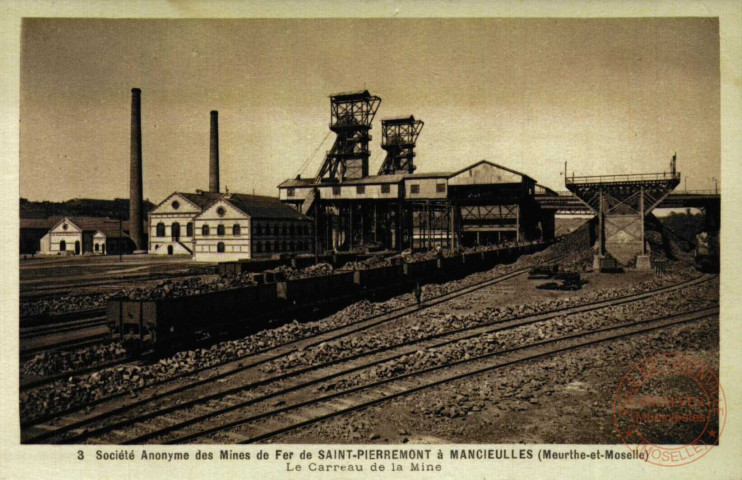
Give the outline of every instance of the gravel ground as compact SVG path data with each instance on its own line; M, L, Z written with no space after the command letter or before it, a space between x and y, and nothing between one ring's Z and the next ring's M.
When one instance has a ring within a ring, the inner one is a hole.
M132 391L152 383L206 367L233 360L267 348L343 326L361 319L414 303L413 295L407 293L382 302L361 301L317 322L294 322L240 339L218 343L210 347L183 351L150 365L128 364L103 370L94 374L74 376L33 390L21 392L20 399L21 417L25 419L83 404L114 393ZM595 275L583 292L543 292L534 290L533 284L521 278L515 295L497 285L445 304L450 312L436 308L400 321L395 338L382 335L388 326L323 346L324 351L310 349L300 355L275 364L274 369L280 370L306 364L313 358L327 358L330 351L342 356L353 350L364 351L390 341L422 336L496 319L523 315L643 291L690 277L694 272L685 269L660 278L645 274L615 277L609 282L601 282L605 275ZM477 273L456 281L425 286L424 298L430 298L564 254L571 254L565 262L578 262L590 254L584 228L544 251L520 258L511 265L500 265L489 271ZM101 363L110 359L111 352L119 351L121 345L113 344L107 347L90 347L81 351L39 356L21 364L21 376L26 377L43 376ZM597 288L602 285L624 282L623 287ZM494 301L506 306L491 307L476 313ZM534 299L551 298L544 302L533 302Z
M619 383L630 367L645 357L664 352L677 352L695 356L718 373L719 343L718 320L707 320L592 346L484 374L398 399L272 439L272 443L502 443L615 444L622 443L613 428L613 398Z

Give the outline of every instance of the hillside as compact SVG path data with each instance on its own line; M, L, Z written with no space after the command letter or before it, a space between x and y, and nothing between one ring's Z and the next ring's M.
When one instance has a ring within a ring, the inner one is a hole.
M50 202L48 201L36 202L21 198L20 201L20 218L46 218L54 216L82 216L119 218L128 219L129 215L129 199L124 199L118 198L113 200L91 199L73 199L62 202ZM143 203L143 214L146 218L147 213L155 206L150 202L146 200Z

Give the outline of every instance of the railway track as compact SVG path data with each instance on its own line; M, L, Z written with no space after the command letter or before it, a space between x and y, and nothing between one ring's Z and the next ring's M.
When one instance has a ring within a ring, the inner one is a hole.
M411 304L388 311L384 313L370 316L326 331L319 334L298 339L218 364L194 370L179 376L152 383L142 388L147 389L165 386L189 378L196 379L182 387L177 387L176 390L180 390L192 388L231 376L254 366L286 356L298 350L312 347L326 341L338 339L397 319L505 281L528 272L531 267L527 267L458 289L448 293L427 299L421 306ZM109 401L123 398L131 392L122 392L106 396L85 405L80 405L58 412L42 415L32 419L20 421L22 428L27 428L58 419L63 416L74 414L80 410L98 405ZM541 262L550 263L561 261L567 255L563 255ZM47 438L52 432L47 425L47 431L34 440ZM29 382L29 389L50 382ZM124 408L134 408L141 402L125 403ZM59 376L71 376L77 373L69 371ZM248 365L242 365L245 359L252 360ZM199 378L205 373L212 373L206 378ZM63 432L74 427L63 427Z
M572 335L499 352L472 357L468 359L360 386L258 414L172 440L166 443L185 443L197 440L201 443L223 442L212 436L227 431L231 439L238 439L241 444L253 443L261 441L324 421L425 390L506 367L604 342L718 316L719 311L717 307L704 310L637 322L629 325L605 328L597 331ZM246 425L267 419L267 423L259 424L245 431ZM486 366L472 367L475 362ZM446 374L435 377L444 369ZM238 432L230 431L240 427ZM330 410L327 414L322 411Z
M124 363L128 359L122 358L117 360L96 366L87 367L81 370L67 371L44 377L21 380L21 390L26 390L51 383L61 378L92 372L104 368ZM448 301L449 296L457 293L461 295L498 283L528 271L530 266L504 275L453 291L446 294L431 298L426 301L426 308L436 305L441 301ZM49 323L75 322L75 313L79 313L83 318L87 318L96 313L105 313L105 309L98 309L79 312L70 312L53 316L56 320L50 320L42 316L33 316L26 319L27 324L40 324L47 327ZM105 339L104 337L91 337L89 342L62 344L58 343L31 349L22 349L21 359L25 360L43 351L58 349L70 349L92 345ZM411 306L406 306L394 309L382 314L371 316L351 324L324 332L329 333L356 324L376 319L399 312L403 312ZM197 374L203 371L209 370L255 355L249 354L244 357L227 361L222 364L214 365L190 372L189 375ZM567 256L562 255L541 263L547 264L559 261ZM296 342L289 342L266 350L270 351L285 345L291 345ZM93 403L96 404L114 397L110 396ZM48 420L54 416L43 416L40 420ZM75 408L62 413L70 413L80 409ZM166 380L158 383L165 383L170 380Z
M103 315L96 317L62 323L57 323L32 327L21 327L20 332L20 338L34 338L42 336L54 335L61 333L93 327L103 326L107 324L107 317Z
M42 441L71 442L93 441L103 435L104 443L120 443L149 441L155 438L167 442L169 433L194 425L198 425L211 418L248 407L261 399L244 399L239 393L261 391L268 385L293 380L292 385L276 392L267 392L262 400L288 395L293 391L394 359L419 349L436 347L481 335L490 331L514 328L558 316L636 301L658 294L708 281L713 276L705 276L693 280L647 292L519 318L493 322L396 345L338 360L252 381L244 381L252 370L253 380L258 374L258 366L276 358L256 356L251 364L213 376L199 382L158 390L134 403L104 406L91 412L90 416L82 420L62 422L58 425L42 427L45 432L34 436L26 436L23 443L37 443ZM160 422L159 428L131 438L120 438L121 428L151 421ZM184 421L167 416L171 413L189 408L201 412L194 417ZM218 382L231 376L239 386L235 388L221 387ZM221 407L204 413L204 402L215 403ZM184 394L186 398L175 401L174 396ZM114 438L104 437L110 433ZM466 293L457 292L457 297ZM346 336L348 332L337 336ZM197 388L203 386L203 392ZM353 362L360 362L356 367ZM418 309L412 309L408 314Z

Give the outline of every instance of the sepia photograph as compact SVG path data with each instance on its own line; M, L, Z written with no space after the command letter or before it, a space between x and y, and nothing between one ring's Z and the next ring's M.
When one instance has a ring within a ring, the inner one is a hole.
M598 445L606 457L673 466L694 462L723 443L727 399L720 385L721 69L719 17L641 17L633 18L426 18L188 19L22 18L20 39L19 272L19 442L24 445L228 445L218 455L240 459L236 444L321 444L327 461L357 460L342 445L399 446L408 472L436 470L416 445L449 445L447 460L569 459L565 445ZM521 444L545 444L545 449L523 449Z

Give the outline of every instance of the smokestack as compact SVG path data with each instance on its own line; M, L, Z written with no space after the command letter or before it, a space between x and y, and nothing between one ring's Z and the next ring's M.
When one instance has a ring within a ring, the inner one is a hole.
M218 111L211 111L210 136L210 158L209 181L209 191L213 193L217 193L220 191L219 178L219 150L218 127Z
M130 168L130 195L129 218L129 235L135 244L135 250L142 250L144 247L142 213L143 196L142 177L142 144L141 121L141 100L140 98L141 90L137 88L132 88L131 127Z

